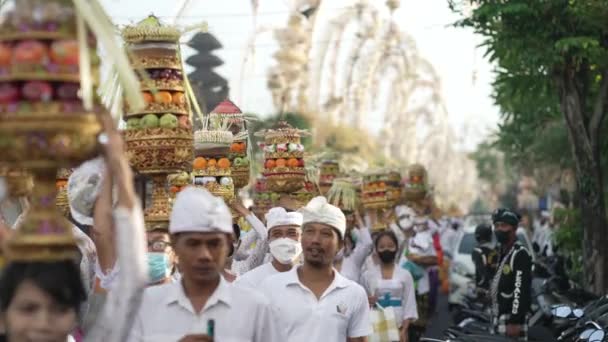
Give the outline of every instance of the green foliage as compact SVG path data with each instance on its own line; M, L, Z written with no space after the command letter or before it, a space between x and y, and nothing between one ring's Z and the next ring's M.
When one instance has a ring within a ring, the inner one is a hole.
M554 213L554 217L557 228L554 234L554 239L556 244L559 248L561 254L569 258L571 263L567 269L570 279L575 280L579 280L583 279L582 245L583 232L581 219L579 210L573 209L556 209Z

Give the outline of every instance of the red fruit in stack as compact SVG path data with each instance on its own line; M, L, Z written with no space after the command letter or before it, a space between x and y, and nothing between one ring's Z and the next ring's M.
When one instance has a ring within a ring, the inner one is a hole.
M304 159L298 159L298 167L303 167L305 166Z
M24 84L22 91L23 96L28 100L35 101L51 101L53 93L53 89L49 82L32 81Z
M77 100L78 98L79 85L74 83L64 83L57 88L57 97L62 100Z
M79 61L79 53L78 42L75 40L59 40L61 41L56 41L51 45L51 49L50 53L51 59L54 63L64 65L78 65Z
M277 166L275 160L271 159L268 159L265 164L265 168L268 169L272 169L276 167Z
M0 44L0 65L2 66L6 66L10 65L12 57L12 50L10 46L6 44Z
M0 85L0 104L8 104L16 102L19 98L19 89L14 85L9 83L5 83Z
M38 41L31 40L29 41L25 41L17 44L13 52L13 57L15 62L22 63L26 63L37 64L42 63L45 58L47 58L48 52L47 46Z
M178 122L180 128L188 129L192 127L191 122L188 116L187 115L183 115L179 117Z

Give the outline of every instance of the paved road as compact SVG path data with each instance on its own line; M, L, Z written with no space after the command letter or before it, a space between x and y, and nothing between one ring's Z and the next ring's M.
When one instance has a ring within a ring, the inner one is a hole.
M443 331L448 328L451 324L451 316L448 310L447 295L440 295L438 301L438 306L437 311L431 320L426 333L425 337L434 338L443 338Z

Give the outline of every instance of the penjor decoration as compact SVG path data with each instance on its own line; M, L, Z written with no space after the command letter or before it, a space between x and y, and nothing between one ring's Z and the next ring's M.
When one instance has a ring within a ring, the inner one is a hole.
M125 54L114 44L112 29L107 18L96 1L66 0L33 0L29 1L15 1L10 11L4 15L0 29L0 148L3 152L0 156L0 161L12 170L26 170L32 174L36 185L31 191L30 200L31 206L20 225L7 243L6 253L9 260L61 260L73 257L76 251L71 225L56 209L57 188L55 183L58 169L73 167L97 154L97 136L101 128L96 116L101 109L94 91L98 78L99 60L95 49L99 40L110 54L109 61L115 66L133 108L137 108L142 105L140 97L134 96L138 88L135 77L127 68Z
M156 17L150 16L134 26L124 28L122 35L129 53L132 67L139 73L143 97L146 103L145 109L133 110L126 103L125 108L127 123L125 138L127 153L130 163L140 174L149 175L153 182L152 204L144 212L147 230L168 229L170 206L169 195L166 190L168 174L178 174L187 169L193 155L191 112L192 96L182 70L182 62L179 41L182 32L175 27L162 25Z

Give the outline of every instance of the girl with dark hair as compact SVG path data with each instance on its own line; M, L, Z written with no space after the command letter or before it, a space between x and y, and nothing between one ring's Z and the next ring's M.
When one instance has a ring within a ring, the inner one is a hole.
M39 340L63 342L69 340L69 335L77 327L80 307L87 297L80 275L78 266L72 261L60 261L56 262L12 262L4 269L0 283L0 308L5 326L6 333L5 340L10 342L19 341L35 341Z
M418 319L414 283L412 276L407 270L398 266L396 258L398 250L398 239L394 232L388 230L380 232L375 236L374 247L375 253L380 261L380 265L374 265L370 268L366 270L362 276L362 284L368 293L372 308L379 306L383 308L392 307L395 312L395 316L400 332L400 337L399 342L403 342L408 341L408 329L410 322Z

